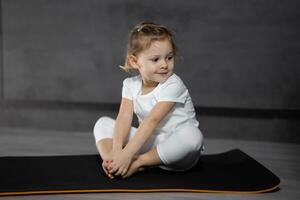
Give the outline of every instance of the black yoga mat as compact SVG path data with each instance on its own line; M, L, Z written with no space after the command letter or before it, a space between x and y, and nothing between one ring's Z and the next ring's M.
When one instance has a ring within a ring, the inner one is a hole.
M224 153L209 155L203 155L196 167L184 172L175 172L167 171L154 167L138 173L126 179L108 179L100 167L102 162L100 156L93 155L59 156L25 157L0 157L0 196L9 195L43 194L97 192L175 192L204 192L227 193L257 193L275 190L279 185L280 179L262 165L240 150L236 149Z

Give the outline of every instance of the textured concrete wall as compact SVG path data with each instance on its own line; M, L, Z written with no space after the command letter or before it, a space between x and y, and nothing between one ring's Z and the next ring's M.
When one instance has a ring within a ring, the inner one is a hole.
M293 0L284 2L279 0L251 0L247 1L231 0L192 1L171 0L159 1L159 5L149 0L145 1L133 0L128 1L118 0L1 0L1 53L0 88L2 95L0 110L0 126L13 126L64 129L90 130L97 117L103 114L115 116L117 105L104 109L107 104L116 104L120 101L122 81L127 75L117 67L122 63L125 55L127 32L132 26L143 20L152 20L166 25L175 30L177 43L179 47L180 58L176 66L176 70L188 87L201 117L204 130L214 137L234 137L252 139L299 141L296 125L299 121L300 97L299 87L300 83L300 26L299 1ZM293 115L288 117L265 116L264 112L275 111L293 110ZM237 109L243 113L244 117L233 114L222 114L226 108ZM251 109L258 110L256 119L245 117ZM215 110L213 114L201 113L201 108Z
M296 1L281 2L272 0L266 1L257 0L243 1L232 0L192 1L169 0L160 2L159 6L151 1L136 1L60 0L3 0L2 5L3 25L4 89L6 99L47 100L81 102L118 102L120 97L121 82L125 74L118 69L118 65L123 63L127 33L129 28L139 21L146 19L153 20L167 25L176 30L178 45L183 59L177 64L177 71L189 87L194 100L195 105L202 106L224 107L296 109L300 108L300 94L297 90L300 83L299 61L300 33L300 22L297 18L299 12L297 8L300 4Z
M3 43L2 26L2 5L0 0L0 105L3 99L3 89L4 85L3 84L4 80L3 67Z

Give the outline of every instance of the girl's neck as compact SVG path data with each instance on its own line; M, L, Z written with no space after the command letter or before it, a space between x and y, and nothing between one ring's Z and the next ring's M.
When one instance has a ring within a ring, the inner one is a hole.
M158 82L150 81L149 81L142 79L142 86L146 88L155 88L159 83Z
M141 94L143 95L147 94L151 92L156 88L159 83L155 82L146 82L143 80L142 79L142 83Z

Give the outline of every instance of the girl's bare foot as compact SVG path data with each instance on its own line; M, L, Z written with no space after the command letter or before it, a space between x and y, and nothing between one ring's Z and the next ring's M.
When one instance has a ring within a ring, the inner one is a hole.
M139 161L139 157L135 157L132 162L131 165L130 165L128 170L124 176L122 176L122 178L126 178L131 176L137 172L143 171L144 170L143 166L142 168Z

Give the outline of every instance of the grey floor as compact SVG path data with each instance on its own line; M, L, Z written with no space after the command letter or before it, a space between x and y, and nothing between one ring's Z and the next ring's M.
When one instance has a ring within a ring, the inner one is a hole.
M82 194L50 195L17 196L11 197L0 197L1 200L26 199L37 199L48 200L53 199L57 200L61 199L68 200L86 199L84 200L93 199L106 200L111 199L115 200L126 199L140 199L144 200L149 199L153 200L158 199L181 199L212 199L216 200L221 199L268 199L272 200L281 199L299 199L300 195L300 144L279 143L252 141L214 139L213 139L206 139L205 143L206 147L205 154L218 153L235 148L239 148L267 167L281 178L280 191L262 194L248 195L210 194L206 193L104 193ZM69 132L26 129L6 128L0 128L0 156L41 155L61 155L90 154L97 153L95 148L92 134L88 132Z

